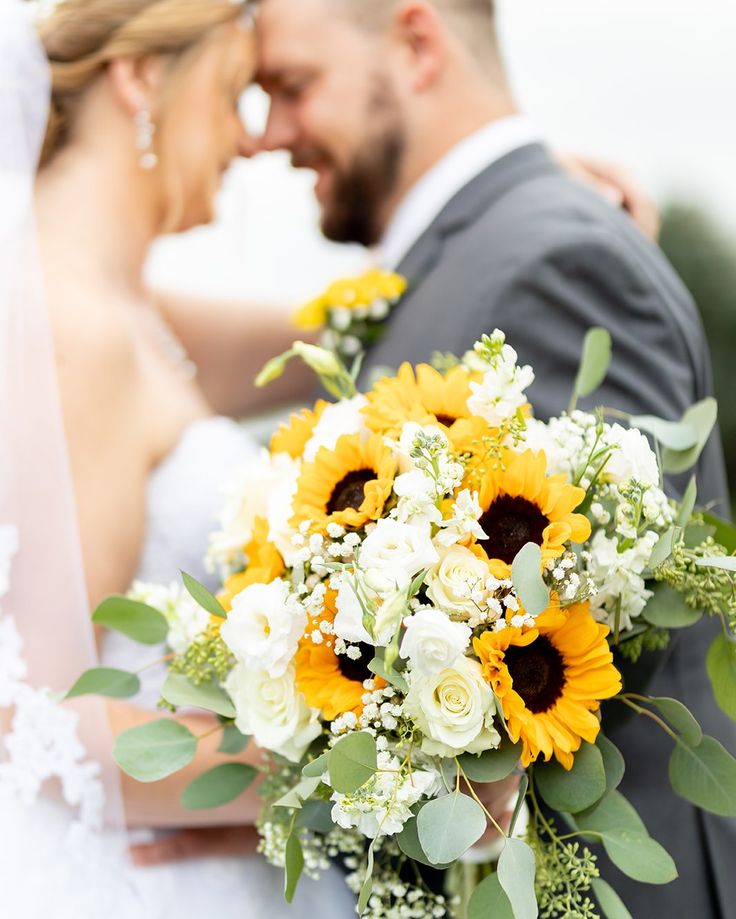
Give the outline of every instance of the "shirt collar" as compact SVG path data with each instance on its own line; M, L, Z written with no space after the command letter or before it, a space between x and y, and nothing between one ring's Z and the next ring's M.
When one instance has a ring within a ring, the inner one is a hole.
M409 250L454 196L470 181L495 162L514 150L540 140L540 134L527 117L516 115L491 122L467 137L453 148L418 180L403 199L389 223L378 248L377 255L379 263L388 270L395 270Z

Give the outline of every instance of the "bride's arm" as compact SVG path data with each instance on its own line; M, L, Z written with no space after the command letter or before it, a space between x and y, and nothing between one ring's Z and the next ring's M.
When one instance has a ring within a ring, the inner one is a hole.
M291 362L282 378L259 390L253 386L254 378L269 359L287 350L295 339L310 340L310 335L292 325L289 312L281 308L191 297L176 294L156 293L156 299L160 310L198 369L198 382L215 412L236 417L243 417L300 401L308 401L315 388L315 376L299 361Z
M185 809L180 803L180 795L193 780L209 769L227 762L239 762L261 768L264 762L262 752L251 742L239 756L226 756L217 752L221 737L221 731L217 731L199 742L197 754L192 764L170 777L155 783L141 784L123 773L122 784L126 820L128 827L171 828L254 824L262 805L257 794L258 778L244 794L230 804L211 810L194 811ZM109 701L108 713L113 733L116 737L124 731L160 719L162 714L141 709L124 702ZM205 714L188 714L175 719L187 727L198 737L206 734L219 725L216 719Z

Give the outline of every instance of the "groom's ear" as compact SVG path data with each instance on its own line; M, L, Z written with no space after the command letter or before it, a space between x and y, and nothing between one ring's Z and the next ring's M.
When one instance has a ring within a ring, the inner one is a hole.
M155 107L154 101L159 95L165 76L166 62L162 56L149 56L141 58L123 57L112 60L108 66L107 74L116 99L128 115L134 115L143 108L150 109Z
M436 7L425 0L406 0L395 9L393 21L395 37L405 50L408 64L412 89L418 92L425 92L434 85L442 71L448 49L448 37L446 27Z

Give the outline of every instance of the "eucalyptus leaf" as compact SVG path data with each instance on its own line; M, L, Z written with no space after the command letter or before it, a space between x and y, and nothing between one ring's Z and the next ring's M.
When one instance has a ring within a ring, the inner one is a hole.
M648 564L650 569L655 570L670 558L673 550L678 529L676 527L672 527L663 533L659 538L652 551Z
M307 778L321 778L324 773L328 770L330 755L331 751L328 750L304 766L302 770L302 775Z
M571 404L573 409L579 398L592 394L603 382L610 366L612 354L612 340L610 334L606 329L599 327L593 327L587 333L584 340L581 360L574 386Z
M507 835L513 837L517 822L521 814L529 786L529 778L527 773L525 772L520 779L516 802L510 823Z
M505 841L504 847L498 862L497 872L499 881L511 905L515 919L535 919L539 915L535 892L535 872L536 868L534 854L530 847L522 840L514 837L508 837Z
M712 514L706 513L703 516L705 524L714 527L714 539L721 545L726 548L727 552L732 553L736 552L736 525Z
M209 590L190 575L182 571L181 576L186 589L199 606L215 617L223 619L227 618L227 613L220 602Z
M480 754L465 753L457 757L461 768L469 781L479 783L488 783L501 781L511 774L520 761L522 750L522 743L514 744L505 734L498 749L486 751Z
M523 607L529 615L536 616L542 613L549 606L550 592L542 577L542 560L541 549L537 544L530 542L525 544L515 557L512 564L512 579L516 593Z
M149 645L163 644L167 639L169 628L166 620L162 613L150 606L123 596L112 596L102 601L92 616L92 623L120 633L139 643Z
M682 595L668 584L661 582L653 585L653 595L648 601L642 613L643 619L650 624L663 629L677 629L690 627L701 619L703 614L701 610L695 610L688 606Z
M117 699L129 698L137 694L140 689L140 681L137 675L121 670L109 668L96 668L87 671L80 677L64 698L70 699L86 695L98 695Z
M736 640L722 633L716 637L711 645L707 657L707 670L715 698L719 706L731 719L736 720Z
M372 879L374 867L374 861L375 839L369 845L368 852L366 874L358 898L357 909L358 915L362 915L366 909L372 890Z
M686 744L683 738L679 740L672 754L669 765L670 781L675 792L695 805L720 816L729 817L736 817L736 759L714 738L706 735L696 747Z
M596 745L602 754L606 778L606 788L607 792L615 790L620 784L623 778L625 771L625 760L617 746L600 731L596 740Z
M228 755L237 755L241 753L250 741L250 737L241 733L239 729L233 724L228 724L224 728L220 744L217 752Z
M614 889L605 881L599 877L592 880L592 889L595 896L606 919L633 919L629 911Z
M296 833L293 828L287 840L284 856L285 860L285 899L287 903L292 903L295 895L298 884L304 869L304 857L301 843L297 832Z
M418 836L420 844L432 865L440 865L454 862L482 837L486 829L486 817L480 805L470 797L457 791L428 802L419 812L417 819Z
M304 802L303 807L299 810L296 821L296 825L307 828L322 835L326 835L333 830L335 825L332 819L332 805L329 801L317 800L312 799Z
M208 681L197 685L190 681L182 674L170 672L165 681L161 693L163 699L171 705L178 707L193 707L216 713L226 718L233 718L237 715L235 708L230 698L225 691L212 681Z
M349 734L338 742L331 750L329 764L330 783L335 791L346 794L352 794L372 777L377 770L377 751L375 739L368 733L362 731Z
M379 657L375 657L368 665L368 669L373 673L377 675L396 688L401 692L405 694L409 692L409 687L404 677L393 667L389 667L384 660Z
M675 450L667 448L663 451L661 459L662 469L665 474L678 474L686 472L696 464L704 447L708 440L717 420L718 408L716 400L710 397L691 406L684 414L681 420L683 424L692 426L697 434L697 441L694 446L681 450Z
M709 538L716 536L716 527L707 524L691 523L685 527L683 537L684 547L691 549L699 547Z
M499 881L497 873L488 875L474 890L468 904L467 919L515 919L514 912L508 899Z
M313 793L321 783L320 777L308 777L301 781L278 800L274 803L273 807L280 807L298 810L302 808L304 803Z
M197 740L187 727L171 719L162 719L127 730L117 738L113 753L115 761L126 774L143 783L155 782L167 777L189 765L195 757L197 748Z
M629 420L630 426L652 435L662 447L681 452L695 447L698 441L698 433L694 425L684 421L674 422L650 415L630 416Z
M555 760L534 766L534 781L543 799L554 810L574 814L592 807L606 793L607 785L603 757L598 747L592 744L584 742L574 756L572 769L567 770Z
M701 726L684 704L673 698L661 697L652 697L648 700L658 708L668 722L680 735L687 744L697 746L703 738L703 734Z
M410 858L422 864L442 870L449 868L451 863L440 865L436 865L430 861L421 844L419 839L417 821L417 817L413 817L406 821L402 830L396 837L397 842L402 852Z
M190 783L181 795L181 803L183 807L192 810L212 809L228 804L243 794L252 783L258 773L256 769L249 765L237 763L225 763L209 770Z
M692 475L684 495L678 512L677 523L680 527L685 527L689 522L694 510L697 498L697 483L696 476Z
M714 557L700 558L695 561L698 566L705 567L714 568L736 573L736 556L722 556L720 557Z

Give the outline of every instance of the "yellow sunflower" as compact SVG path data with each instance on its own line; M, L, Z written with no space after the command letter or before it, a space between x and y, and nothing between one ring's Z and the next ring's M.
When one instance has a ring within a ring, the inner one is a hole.
M248 566L244 572L233 575L226 580L223 589L217 597L228 612L231 608L233 598L247 587L256 583L269 584L284 573L285 569L283 558L273 544L268 541L268 524L265 519L258 517L255 522L252 541L245 547L245 553L248 559Z
M367 396L368 404L363 411L368 427L375 432L398 438L404 424L409 420L422 424L439 424L450 429L458 420L470 417L467 400L471 394L470 383L474 377L464 369L457 366L444 375L427 364L418 365L415 371L409 363L403 363L395 377L380 379Z
M379 690L388 684L368 670L368 665L375 655L375 648L369 645L357 645L361 657L354 659L345 654L336 655L332 646L334 639L326 635L322 643L316 644L312 641L311 630L318 628L320 621L334 622L336 611L334 591L328 589L325 600L325 608L320 616L312 620L306 635L301 642L295 659L296 671L296 685L303 694L309 706L320 710L324 718L330 721L349 711L359 716L364 708L362 698L366 691L363 685L365 680L372 679Z
M498 577L509 577L514 557L526 543L533 542L541 547L543 561L562 555L568 542L581 543L590 537L591 525L586 516L573 512L585 498L586 490L569 484L563 475L546 476L546 457L543 451L536 453L530 450L521 453L505 450L501 461L488 466L473 486L478 488L480 505L483 511L479 524L488 536L471 547L479 556L490 560L494 574Z
M563 609L550 607L538 617L534 628L524 629L509 626L500 631L487 631L474 640L474 648L480 659L484 675L501 704L511 737L514 741L522 740L522 765L527 766L542 754L547 761L554 755L566 770L572 769L574 752L579 749L583 740L593 744L601 728L597 713L601 700L613 697L621 690L621 678L613 663L612 654L606 638L610 629L595 622L586 602Z
M324 531L329 523L333 522L346 527L358 528L370 521L379 519L391 494L396 471L396 463L392 453L379 435L372 435L365 442L360 435L342 435L333 449L321 448L312 463L305 463L301 471L293 504L294 514L290 524L296 528L304 521L311 521L315 530Z
M291 415L288 422L281 425L273 435L270 444L271 453L285 452L294 459L301 458L307 443L311 438L315 427L325 409L330 403L318 399L313 410L305 409Z

